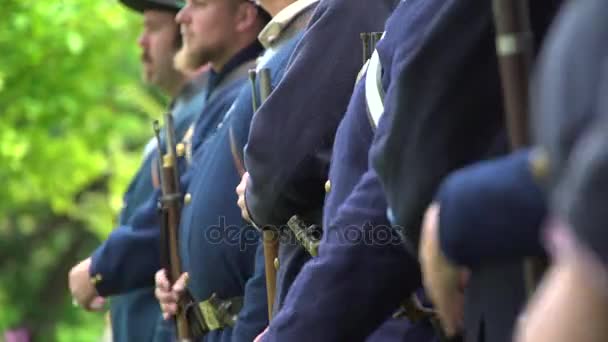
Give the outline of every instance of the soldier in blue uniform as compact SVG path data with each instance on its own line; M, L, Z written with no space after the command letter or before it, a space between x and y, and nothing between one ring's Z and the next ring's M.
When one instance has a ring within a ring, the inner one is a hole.
M525 342L536 341L579 341L586 342L607 340L608 296L606 292L608 277L608 246L606 230L606 175L608 143L606 132L608 125L606 94L608 83L606 64L608 49L603 43L608 35L608 24L605 19L608 12L608 3L599 0L572 2L564 7L546 51L538 81L540 102L535 115L535 131L538 143L546 150L549 162L546 182L548 186L550 219L544 236L553 261L527 309L526 319L521 321L517 341Z
M245 161L249 175L244 198L245 211L258 228L283 227L294 214L309 224L322 225L322 206L332 144L336 128L345 111L357 73L361 66L361 51L360 32L380 31L395 2L390 0L377 1L321 0L301 41L296 49L284 77L268 99L254 116L245 153ZM278 312L291 284L302 267L310 258L308 252L302 247L293 243L280 243L278 254L277 288L273 311ZM296 241L290 230L284 229L282 241Z
M590 112L576 107L566 96L571 97L576 93L581 102L589 102L599 84L599 73L588 65L601 65L604 55L597 50L602 48L591 41L583 48L572 49L567 43L579 36L588 37L597 30L596 26L588 26L587 31L558 29L573 20L563 14L556 23L556 29L549 40L543 54L533 93L534 111L538 141L543 142L543 151L520 152L504 159L482 164L456 173L445 181L436 197L443 206L440 213L439 238L442 251L455 264L474 266L481 260L500 260L539 254L541 247L538 239L540 224L545 214L545 196L541 192L540 185L551 186L559 177L570 148L566 149L563 145L570 145L579 136L569 127L577 127L589 120ZM573 90L571 80L566 81L556 77L563 74L565 66L587 82L577 81L577 88ZM551 155L550 161L551 167L547 166L547 154ZM566 113L557 118L555 113ZM561 124L547 124L554 121ZM519 212L515 217L511 212Z
M376 131L377 120L384 110L382 103L383 93L387 98L398 95L391 81L401 72L401 68L415 49L441 9L442 1L409 0L400 3L387 21L385 37L377 44L377 52L368 64L366 73L356 85L345 115L338 128L333 148L323 216L324 235L319 248L319 255L304 266L289 291L283 307L273 319L263 341L303 341L308 340L331 341L378 340L429 341L434 338L433 328L427 319L413 322L403 318L390 318L401 302L421 285L417 261L402 248L386 217L386 204L383 191L375 173L368 165L368 151L374 138L386 134L392 110L388 107Z
M608 166L608 140L606 134L608 127L608 117L605 113L606 105L605 97L607 74L603 72L604 85L597 94L602 98L592 110L601 116L595 126L577 140L562 177L553 193L551 209L552 219L546 234L553 261L527 309L525 316L521 321L516 341L526 342L535 341L553 341L560 342L571 341L592 342L606 341L608 337L608 328L605 323L608 318L608 241L605 229L606 219L606 173ZM593 17L596 13L602 13L602 19L606 14L606 7L591 5L598 12L586 13L582 17L592 21L599 20L601 16ZM607 32L604 25L604 40Z
M486 264L520 260L525 256L542 256L543 252L537 236L546 213L545 197L534 169L537 152L524 150L502 158L476 164L453 173L442 184L433 204L425 216L420 248L420 257L423 268L425 284L448 332L452 333L475 324L463 320L463 280L468 272ZM502 297L506 303L491 310L486 302L476 302L484 312L484 319L511 330L520 306L511 304L512 297ZM470 341L481 332L469 328L464 332ZM509 282L504 282L502 292L515 285ZM486 332L498 328L494 325L485 324ZM466 291L475 291L475 287L469 287ZM522 266L519 271L523 274Z
M221 299L238 294L225 279L212 280L222 271L216 269L219 254L228 254L218 249L212 255L208 249L210 235L204 232L205 226L218 225L217 218L222 217L220 229L222 238L229 239L241 238L228 243L242 242L246 252L235 250L241 254L237 258L243 261L253 260L254 256L249 251L254 252L260 235L249 227L239 234L230 235L230 231L245 225L233 196L233 190L239 182L241 175L230 150L236 146L244 146L247 140L250 122L253 115L251 90L247 86L241 88L240 94L225 116L216 133L204 142L196 156L197 165L187 192L191 195L191 201L181 215L185 223L180 231L183 244L188 244L190 249L185 252L185 268L190 269L189 288L196 297L204 299L209 298L214 290ZM316 1L294 1L287 6L284 2L270 1L260 1L261 6L269 11L273 18L260 33L259 40L267 49L260 59L258 68L266 68L270 70L272 83L278 83L290 57L301 37L302 32L313 12ZM267 312L263 253L260 244L256 256L255 275L250 280L245 291L249 305L245 305L232 335L232 341L251 341L267 325ZM166 315L175 314L176 300L184 287L183 279L175 284L172 292L169 288L163 271L157 274L158 289L157 294ZM209 340L220 340L221 331L208 334ZM214 194L211 204L209 194ZM221 340L227 340L224 335ZM229 187L230 191L223 191ZM219 336L213 339L214 334Z
M425 224L421 252L428 285L440 310L447 313L444 318L452 327L458 319L453 314L458 290L455 285L456 265L474 269L482 263L515 260L519 261L525 256L536 256L543 253L540 241L542 223L547 212L544 187L552 188L561 177L564 170L569 162L573 145L596 112L592 109L597 99L597 89L602 89L600 70L607 55L606 50L599 42L605 38L606 24L595 14L601 12L599 3L587 2L582 5L573 3L565 6L540 58L539 67L532 94L536 139L543 147L542 151L522 151L502 159L484 163L456 172L445 181L436 197L440 209L428 215L427 221L436 221L432 216L438 216L438 222ZM520 308L504 305L488 321L507 321L511 327ZM546 329L538 335L546 337L532 340L556 340L553 329ZM544 319L549 316L561 315L560 310L550 313L546 307L541 311ZM564 340L580 340L564 334ZM503 280L506 288L514 285ZM493 313L487 307L487 316ZM513 311L504 312L507 307Z
M209 62L211 68L206 89L203 93L204 103L194 125L194 130L190 140L177 147L181 167L185 166L187 158L191 161L190 166L182 176L180 188L186 189L197 184L198 179L191 176L204 165L199 157L206 154L207 143L212 140L228 110L246 81L247 70L253 66L262 48L256 41L257 34L266 21L266 14L248 1L234 0L235 1L189 2L178 14L177 20L181 27L184 47L176 57L176 63L184 68L193 68ZM103 296L148 285L153 281L155 272L160 269L159 256L160 233L157 206L159 195L158 190L146 203L139 207L127 224L113 231L106 245L94 252L87 274L94 280L95 288L85 293L83 299L88 300L98 293ZM181 239L180 244L180 254L188 271L196 278L201 272L206 272L205 283L198 283L195 300L205 301L213 292L221 300L232 303L237 315L240 300L247 305L251 300L241 298L252 277L257 240L243 246L225 239L217 241L207 240L204 246L190 245L191 240ZM214 201L215 194L210 193L206 200L211 209L205 213L220 215L206 217L200 226L206 231L225 228L221 212L227 201ZM187 215L189 202L200 192L184 196L185 211L180 230L196 226L197 222L190 221ZM213 329L218 329L207 336L209 340L229 339L232 331L216 324ZM239 316L237 324L263 326L266 322L257 315ZM216 180L219 188L218 199L225 193L231 193L234 186ZM191 260L193 256L206 258L200 268ZM201 298L197 295L208 292L209 296ZM228 222L241 229L240 223ZM244 338L252 339L257 332L248 332L254 336ZM263 284L258 281L257 286L263 288ZM206 251L204 257L197 253ZM192 239L195 244L200 239Z
M420 48L407 64L398 80L401 96L396 98L395 115L390 132L379 144L372 157L387 194L392 221L404 237L408 248L417 255L421 220L442 179L453 170L476 161L505 153L507 148L496 52L492 8L489 2L481 4L473 1L448 1L441 19L437 20ZM520 261L513 267L488 267L488 271L473 272L467 294L467 323L465 339L471 341L483 340L494 341L508 340L514 317L505 320L522 305L523 283ZM541 4L531 2L532 25L537 41L542 39L559 1ZM459 286L462 276L451 274L452 287ZM439 53L447 50L455 52L449 54ZM504 288L507 283L514 286Z
M174 97L169 108L175 119L177 136L181 137L198 113L202 105L202 90L205 86L206 74L202 73L196 75L189 72L184 73L176 70L173 65L173 57L182 44L179 28L174 19L179 8L174 1L162 0L122 0L126 6L141 13L144 18L144 29L138 41L143 51L142 56L144 82L157 86L164 92ZM113 296L110 305L110 312L113 341L151 341L155 334L155 329L161 311L154 297L153 286ZM152 139L144 151L143 162L130 184L123 198L124 205L119 216L119 224L126 224L136 208L144 202L152 193L154 188L152 175L153 155L151 147L154 141Z

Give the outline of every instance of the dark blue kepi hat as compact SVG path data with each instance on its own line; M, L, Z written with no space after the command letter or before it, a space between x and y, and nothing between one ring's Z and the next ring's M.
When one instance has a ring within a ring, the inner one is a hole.
M134 10L139 12L143 12L144 10L153 9L172 11L177 12L182 8L184 4L184 0L120 0L121 3Z

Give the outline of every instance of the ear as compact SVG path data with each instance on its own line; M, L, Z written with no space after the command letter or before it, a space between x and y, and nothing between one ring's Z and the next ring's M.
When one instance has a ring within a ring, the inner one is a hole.
M238 6L236 18L236 30L239 32L245 32L250 30L256 26L257 24L258 9L250 2L246 1L239 4Z

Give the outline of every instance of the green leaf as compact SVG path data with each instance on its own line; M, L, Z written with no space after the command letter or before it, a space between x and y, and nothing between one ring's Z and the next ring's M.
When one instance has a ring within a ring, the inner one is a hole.
M4 51L0 71L0 179L7 180L0 190L0 308L0 331L28 323L43 341L96 341L102 333L103 317L71 308L65 272L77 259L63 259L77 237L89 239L73 252L80 258L86 257L113 228L113 223L121 206L123 193L141 162L141 148L151 136L149 117L159 117L164 107L163 100L140 81L139 49L136 40L141 28L142 18L115 1L90 1L84 0L38 1L2 0L3 12L9 15L0 27L0 51ZM57 299L58 305L39 305ZM47 292L52 282L57 282L52 293Z
M79 34L75 32L72 31L68 32L66 37L66 41L69 51L73 54L77 55L81 53L84 47L84 43L83 39L80 34Z

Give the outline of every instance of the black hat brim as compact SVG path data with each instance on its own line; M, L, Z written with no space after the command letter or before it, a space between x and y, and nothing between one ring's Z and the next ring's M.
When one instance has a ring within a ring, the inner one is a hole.
M178 12L181 8L176 4L178 3L173 1L174 5L167 3L160 2L147 0L120 0L120 2L129 8L133 10L141 13L145 10L155 9L156 10L162 10L174 12Z

